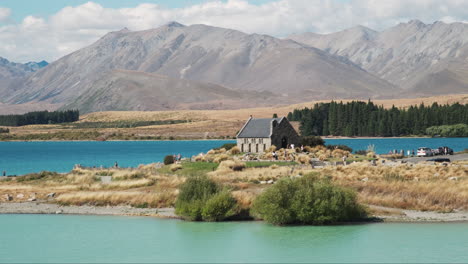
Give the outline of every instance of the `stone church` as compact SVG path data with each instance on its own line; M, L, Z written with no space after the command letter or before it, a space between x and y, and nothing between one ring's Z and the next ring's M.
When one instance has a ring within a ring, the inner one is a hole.
M283 148L288 148L292 143L297 147L300 143L300 138L295 130L286 117L278 118L254 118L250 117L237 135L237 145L242 152L246 152L259 153L264 152L273 145L278 149Z

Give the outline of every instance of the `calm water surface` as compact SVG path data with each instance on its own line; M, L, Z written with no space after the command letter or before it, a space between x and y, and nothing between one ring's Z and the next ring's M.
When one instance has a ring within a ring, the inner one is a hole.
M83 142L0 142L0 173L5 170L9 175L18 175L46 170L50 171L67 172L71 170L75 164L81 164L87 166L111 166L117 161L121 167L135 167L139 165L162 161L165 155L179 153L183 156L189 157L226 143L235 141L225 141L214 140L210 141L145 141ZM422 146L434 148L441 146L448 146L458 151L468 148L468 138L390 138L386 139L327 139L326 144L345 144L356 150L367 149L368 144L374 144L377 153L385 153L393 149L416 149Z
M258 222L210 223L197 223L149 218L100 216L41 215L0 215L0 263L89 262L99 263L108 262L234 262L280 262L284 263L299 262L365 262L370 263L387 262L441 262L445 263L464 262L468 261L468 223L434 224L375 224L344 226L314 227L276 227Z

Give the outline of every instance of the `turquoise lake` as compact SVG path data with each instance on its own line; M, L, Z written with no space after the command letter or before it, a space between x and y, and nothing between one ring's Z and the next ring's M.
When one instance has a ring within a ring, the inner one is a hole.
M204 141L198 141L121 141L99 142L94 141L80 142L0 142L0 173L6 171L8 175L18 175L46 170L50 171L67 172L71 170L75 164L81 164L85 166L98 166L111 167L116 161L122 167L135 167L139 165L162 161L166 154L180 154L186 158L233 141L210 140ZM433 148L440 146L448 146L458 151L468 148L468 138L386 138L382 139L327 139L325 144L346 144L355 150L366 149L368 145L374 144L377 153L386 153L393 149L401 150L416 149L423 146Z
M339 226L277 227L259 222L197 223L139 217L54 215L0 215L0 263L80 263L84 262L101 263L111 262L115 263L176 262L192 263L227 262L270 263L274 262L287 263L310 262L331 263L447 263L466 262L468 258L468 223L434 224L410 224L392 223Z

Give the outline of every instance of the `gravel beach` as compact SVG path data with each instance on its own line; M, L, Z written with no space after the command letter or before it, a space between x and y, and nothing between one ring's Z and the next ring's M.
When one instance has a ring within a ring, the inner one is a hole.
M23 202L21 203L0 203L0 214L66 214L89 215L116 215L139 216L150 216L162 218L181 218L174 214L174 208L136 208L128 206L106 206L102 207L85 205L83 206L63 206L49 203L33 202ZM445 213L426 211L407 210L370 205L369 208L377 212L375 216L382 219L385 222L459 222L468 221L468 212L460 211Z
M24 202L20 203L0 203L0 214L66 214L89 215L118 215L141 216L151 216L165 218L178 218L174 212L174 208L160 208L156 209L152 208L136 208L128 206L108 206L100 207L83 205L85 206L63 206L56 204L33 202Z

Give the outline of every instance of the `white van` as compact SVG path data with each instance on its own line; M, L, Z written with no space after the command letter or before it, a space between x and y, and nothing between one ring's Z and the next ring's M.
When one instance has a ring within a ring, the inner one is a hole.
M419 147L417 151L417 155L418 157L422 157L433 156L433 153L431 149L427 147Z

